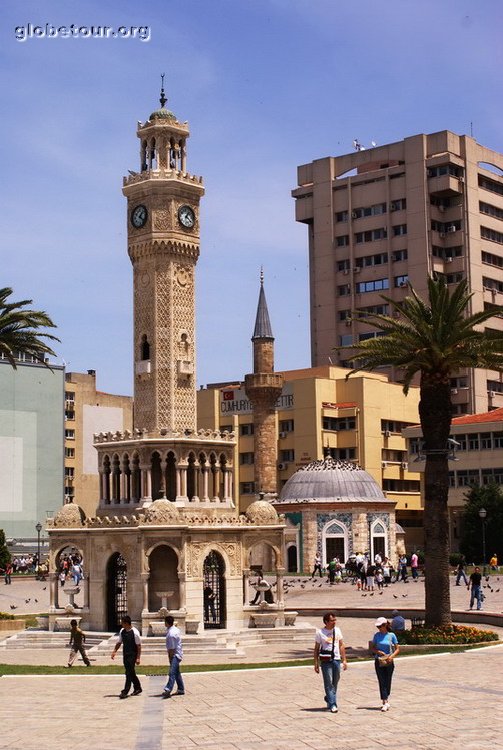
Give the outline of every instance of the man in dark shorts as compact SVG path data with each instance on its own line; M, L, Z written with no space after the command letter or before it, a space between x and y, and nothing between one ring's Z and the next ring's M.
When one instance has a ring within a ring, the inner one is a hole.
M135 665L140 665L141 647L141 638L138 630L132 626L130 617L127 615L121 618L121 628L117 642L111 656L112 660L122 644L123 650L123 661L125 669L126 680L124 689L121 692L119 697L124 700L128 695L131 685L133 685L133 696L141 694L142 690L140 682L136 674Z
M475 567L474 572L470 575L469 582L467 589L471 586L470 607L470 611L473 607L474 601L477 600L477 610L481 610L482 606L482 590L481 583L482 577L479 567Z

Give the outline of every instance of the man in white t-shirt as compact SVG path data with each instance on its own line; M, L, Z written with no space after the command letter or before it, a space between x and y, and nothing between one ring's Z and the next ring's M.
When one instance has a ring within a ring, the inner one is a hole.
M169 615L165 617L165 623L168 629L166 636L166 647L168 654L170 668L167 683L163 691L163 698L170 698L175 681L177 685L177 691L176 695L184 695L185 691L184 682L180 671L180 667L183 656L183 652L181 636L181 631L174 624L174 620L173 616Z
M347 669L346 651L341 631L336 625L336 616L334 612L327 612L323 617L324 627L316 631L314 651L314 668L316 673L322 672L325 692L325 699L329 712L338 713L337 700L337 687L340 676L341 662L343 670Z

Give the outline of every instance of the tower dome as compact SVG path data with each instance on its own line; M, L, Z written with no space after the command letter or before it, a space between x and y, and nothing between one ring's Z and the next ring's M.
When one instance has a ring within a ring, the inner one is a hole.
M356 464L348 461L338 461L330 458L311 462L291 476L285 484L275 505L282 503L337 502L365 503L379 501L386 501L386 497L377 483L372 476Z
M279 520L278 515L274 507L266 500L258 500L251 503L248 507L245 512L247 518L254 523L262 525L276 524Z
M57 528L74 528L83 526L86 517L84 512L76 503L69 503L62 506L56 513L53 519L53 526Z
M181 518L179 512L173 502L165 499L157 499L150 505L146 511L144 521L145 524L159 525L168 524L178 521Z

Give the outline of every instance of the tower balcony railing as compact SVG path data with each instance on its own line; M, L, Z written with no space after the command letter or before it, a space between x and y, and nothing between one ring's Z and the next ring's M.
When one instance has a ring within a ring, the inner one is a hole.
M189 183L203 185L203 180L202 176L195 175L172 168L160 168L158 169L147 169L140 172L132 172L130 175L123 177L123 186L127 186L147 180L157 179L160 180L181 180Z

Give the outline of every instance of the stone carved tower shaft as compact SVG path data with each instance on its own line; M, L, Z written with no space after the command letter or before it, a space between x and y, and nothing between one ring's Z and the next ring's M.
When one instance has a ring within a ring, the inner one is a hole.
M261 274L261 283L254 334L252 338L253 346L254 372L245 376L245 387L246 393L253 406L254 430L254 450L255 484L257 492L277 493L277 434L275 405L282 392L283 384L283 376L274 372L274 340L270 323L263 283L263 274Z
M179 122L165 107L166 99L161 89L161 108L152 113L146 122L138 124L137 133L140 143L140 170L123 179L123 192L128 202L128 252L133 265L134 295L134 428L150 432L196 430L195 348L195 268L199 254L199 203L204 191L201 179L186 172L186 142L189 136L188 124Z

